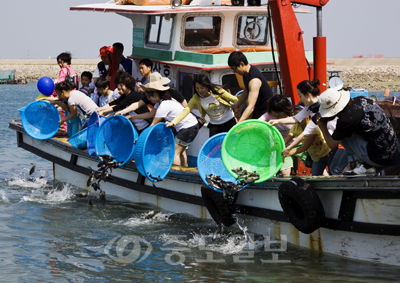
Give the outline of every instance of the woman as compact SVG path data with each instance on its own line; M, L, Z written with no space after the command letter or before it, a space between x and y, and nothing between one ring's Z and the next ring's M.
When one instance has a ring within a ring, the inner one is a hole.
M300 123L309 116L314 116L319 111L318 96L320 93L318 86L320 84L318 79L311 81L307 80L303 81L297 85L298 92L301 102L306 106L299 113L292 117L288 117L280 119L273 119L268 122L272 125ZM321 150L319 154L318 158L313 158L312 173L313 176L322 175L323 171L326 166L330 166L337 150L337 146L326 153L327 149L325 148L326 143L324 139L322 139L323 142L319 144ZM281 152L284 157L294 154L293 148L297 146L304 138L311 135L315 137L319 135L319 133L316 135L314 131L317 129L317 125L311 120L304 129L302 133L289 145ZM333 130L336 126L335 121L330 121L329 125ZM345 164L338 164L342 171L347 164L347 160ZM311 137L303 144L312 144ZM330 173L339 171L336 168L330 168ZM300 150L306 150L304 146ZM300 149L295 151L299 153ZM318 151L318 147L314 149Z
M237 123L230 103L236 104L238 102L238 98L232 95L220 87L212 83L206 75L202 74L194 75L193 86L194 84L195 93L184 110L175 117L171 122L167 122L168 127L176 125L192 111L194 107L198 108L202 116L203 120L205 120L205 115L210 116L210 122L208 123L209 133L210 137L219 133L227 132Z
M118 112L124 109L132 104L141 101L141 95L134 90L135 86L135 82L134 78L130 75L125 72L121 74L120 73L117 88L121 90L122 95L117 99L112 101L108 104L102 107L97 111L99 115L103 115L110 112ZM139 134L146 128L149 126L149 122L144 120L148 118L136 118L131 120ZM135 111L129 112L130 116L133 116L137 114L144 114L149 113L148 107L144 105Z
M145 91L147 97L154 105L155 113L153 121L151 125L152 126L163 121L163 118L170 125L172 120L184 109L182 105L171 97L168 91L170 86L164 86L162 81L155 81L141 86ZM181 166L188 166L187 160L186 149L196 137L199 129L198 121L193 114L189 114L179 122L173 126L176 133L175 136L175 154L173 164ZM152 114L150 113L146 113L144 114L132 116L131 119L142 119Z
M59 83L55 87L55 91L58 98L52 97L41 98L41 100L49 100L51 104L56 104L62 107L65 111L70 113L67 117L63 118L59 121L60 125L77 117L83 120L87 119L93 112L97 110L98 106L94 103L92 99L82 92L75 90L73 85L67 80Z

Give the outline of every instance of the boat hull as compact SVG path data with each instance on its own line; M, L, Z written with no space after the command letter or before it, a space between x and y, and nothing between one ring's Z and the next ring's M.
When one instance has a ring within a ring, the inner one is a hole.
M280 239L282 247L286 246L286 242L321 252L326 252L349 258L393 265L400 265L400 194L400 180L394 177L380 178L348 178L311 178L307 180L316 191L324 207L326 219L320 228L310 234L302 234L291 224L283 211L279 201L278 187L289 179L275 178L240 191L237 201L237 213L238 223L242 226L246 226L249 232L259 234L268 239ZM201 196L201 188L203 184L195 168L184 168L174 167L164 181L154 184L140 175L133 162L112 171L112 180L101 185L106 194L117 196L133 202L151 203L161 209L177 213L187 213L202 219L211 219ZM35 140L26 134L18 122L12 121L9 126L17 132L17 145L54 163L54 179L71 184L79 188L87 190L88 167L97 168L98 160L89 156L86 151L76 149L55 138L43 141Z

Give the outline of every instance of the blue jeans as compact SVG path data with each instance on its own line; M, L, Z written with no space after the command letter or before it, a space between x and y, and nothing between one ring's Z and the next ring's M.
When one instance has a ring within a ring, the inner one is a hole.
M321 176L326 166L330 167L332 161L336 153L337 149L338 148L335 148L327 154L327 155L323 157L317 162L314 161L312 165L312 171L311 169L312 176Z
M355 133L353 133L351 137L343 139L341 142L342 144L345 148L349 157L348 158L349 162L355 161L357 160L361 160L374 167L382 167L382 165L377 164L371 161L368 155L367 150L367 146L368 142L362 137L359 135Z
M347 166L348 162L348 155L346 149L338 148L333 158L329 167L329 174L332 175L342 175L343 173L344 168Z

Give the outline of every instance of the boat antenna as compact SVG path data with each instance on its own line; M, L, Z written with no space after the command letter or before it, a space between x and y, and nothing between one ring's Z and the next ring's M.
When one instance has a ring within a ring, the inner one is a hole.
M277 67L275 55L274 48L272 32L272 20L270 10L270 5L268 1L268 24L270 32L270 37L272 53L274 65L275 70L278 83L280 92L281 95L282 93L283 95L281 82L279 74Z

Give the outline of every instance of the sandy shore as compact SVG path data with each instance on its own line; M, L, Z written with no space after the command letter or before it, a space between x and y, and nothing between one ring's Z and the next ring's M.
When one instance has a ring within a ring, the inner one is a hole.
M344 82L344 86L358 87L362 87L370 91L383 91L387 88L392 91L400 91L400 58L327 58L328 65L327 70L338 70L343 71L339 74ZM36 81L43 76L47 76L56 79L60 70L54 59L0 59L0 70L16 69L16 79L25 79L29 81ZM72 64L73 68L79 74L85 71L93 71L100 59L73 59Z

